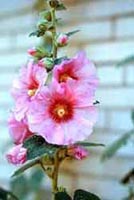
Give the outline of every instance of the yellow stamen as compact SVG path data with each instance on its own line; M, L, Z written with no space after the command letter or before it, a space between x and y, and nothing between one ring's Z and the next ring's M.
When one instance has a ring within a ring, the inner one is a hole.
M60 82L66 82L67 80L70 76L69 75L65 73L66 74L62 74L59 79Z
M31 97L35 95L36 91L36 89L31 89L29 90L28 91L28 95Z
M65 114L66 112L64 108L61 108L57 110L57 113L60 118L62 118Z

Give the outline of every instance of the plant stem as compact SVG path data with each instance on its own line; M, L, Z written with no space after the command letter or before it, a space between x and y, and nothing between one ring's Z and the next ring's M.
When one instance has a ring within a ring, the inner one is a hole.
M55 200L55 195L58 190L58 175L60 162L59 159L59 151L57 151L55 157L54 167L53 171L52 182L52 200Z
M57 51L56 38L56 21L55 10L53 7L51 11L52 21L53 26L52 37L52 52L53 58L54 60L57 56Z

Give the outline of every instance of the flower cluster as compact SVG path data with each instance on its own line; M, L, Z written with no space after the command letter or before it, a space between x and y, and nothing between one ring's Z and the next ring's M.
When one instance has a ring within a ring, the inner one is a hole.
M69 36L79 31L75 31L68 33L56 33L56 27L55 9L60 7L60 8L64 9L64 5L57 3L60 1L49 1L49 2L51 9L50 11L43 11L40 16L40 20L38 23L37 30L31 34L39 37L45 35L47 31L52 38L51 49L49 52L43 47L35 47L28 50L28 54L30 55L30 59L26 65L22 67L18 78L14 80L11 93L15 102L15 106L9 119L9 131L14 143L16 146L11 150L7 156L9 161L15 164L24 163L26 160L26 155L27 151L24 147L23 144L25 140L34 135L38 135L44 138L47 143L59 145L67 145L69 148L77 142L85 140L91 133L97 117L97 111L94 104L95 98L95 91L98 84L98 80L94 64L89 60L84 52L79 52L75 57L71 58L64 57L62 58L57 58L57 49L65 46L69 43ZM75 146L74 157L78 159L84 157L84 156L80 149Z
M24 141L26 139L32 135L35 134L42 136L48 143L62 145L71 145L79 141L85 140L91 133L93 126L96 121L97 113L96 108L94 104L94 98L95 92L98 82L95 68L93 63L87 59L85 53L81 52L71 59L66 59L59 64L54 66L52 73L51 83L47 84L46 83L48 76L47 70L43 67L37 63L33 61L29 61L29 63L21 69L19 78L13 82L12 95L15 101L15 107L9 120L9 127L11 136L13 140L16 145L16 152L22 155L23 151L23 156L18 157L21 164L25 159L24 152L25 154L24 148L20 146ZM13 160L8 154L8 160L13 163L17 163L18 162ZM15 152L15 148L14 150L11 152Z

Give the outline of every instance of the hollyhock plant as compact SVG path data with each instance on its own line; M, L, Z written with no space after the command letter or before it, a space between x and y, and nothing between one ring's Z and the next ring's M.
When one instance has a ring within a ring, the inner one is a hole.
M8 122L9 127L9 131L14 143L16 144L20 144L24 142L24 140L25 140L31 136L34 134L29 130L29 129L26 117L20 121L17 121L13 113L12 114L9 119Z
M23 144L20 144L15 146L7 153L6 157L7 155L7 160L11 163L16 165L25 163L26 161L26 159L27 149L23 148L22 145Z
M40 166L45 173L52 179L52 200L66 200L64 199L74 200L67 193L65 187L59 188L58 185L58 181L59 169L61 162L68 158L79 160L81 160L88 157L88 148L94 146L103 146L103 145L83 140L88 140L92 132L97 119L97 112L95 94L98 84L98 79L95 66L88 58L86 54L82 50L72 58L68 58L66 55L62 57L58 57L58 49L66 46L69 42L69 37L78 32L78 30L67 33L61 33L57 34L57 24L56 11L59 10L65 9L65 5L59 1L61 0L47 0L50 9L41 12L36 30L29 35L32 36L43 37L44 43L42 46L29 49L28 52L32 57L30 61L21 69L19 77L13 82L12 95L15 101L15 106L12 114L8 121L10 134L16 146L7 153L7 160L14 165L26 163L12 175L15 176L36 165ZM91 193L82 190L75 192L74 199L78 199L82 198L84 200L89 199L100 200L100 198Z
M47 73L45 69L39 66L35 63L33 61L29 61L31 62L28 62L27 67L23 67L21 71L20 72L20 76L18 79L14 80L12 90L12 95L15 100L16 104L16 106L14 110L15 116L17 120L22 120L25 116L30 106L31 101L35 98L38 93L43 85L44 85L47 78Z

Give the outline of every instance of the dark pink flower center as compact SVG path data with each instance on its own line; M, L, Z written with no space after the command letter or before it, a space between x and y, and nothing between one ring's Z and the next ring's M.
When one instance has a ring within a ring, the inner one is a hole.
M59 82L61 83L62 82L66 82L67 80L67 79L71 78L77 80L78 79L75 75L72 70L69 69L65 71L60 73L59 76Z
M28 94L30 97L35 95L37 88L38 90L39 85L38 81L33 77L31 77L30 83L28 87Z
M63 99L59 99L61 100L56 100L50 105L49 109L49 113L51 117L54 121L58 123L65 122L71 119L72 119L74 111L73 113L73 107L72 103L67 101Z

